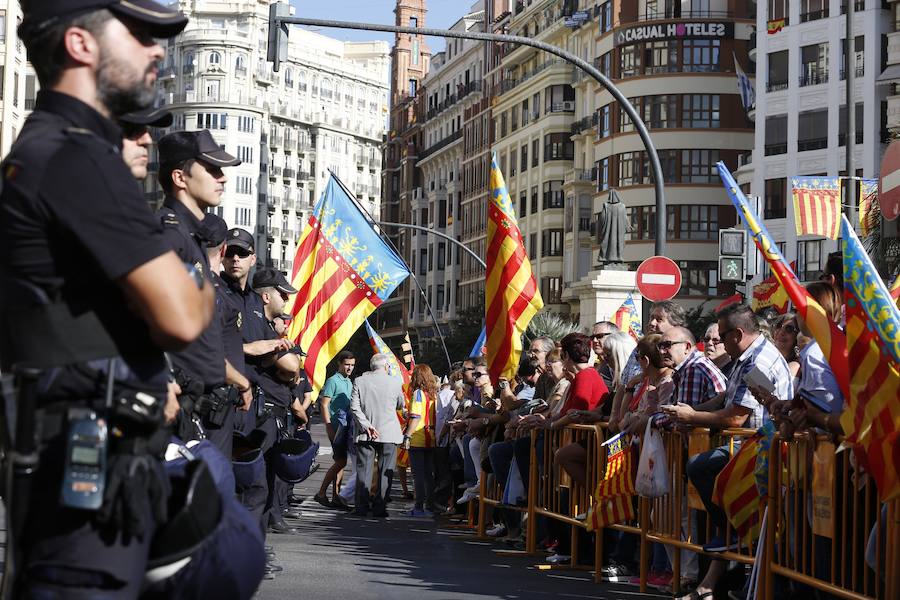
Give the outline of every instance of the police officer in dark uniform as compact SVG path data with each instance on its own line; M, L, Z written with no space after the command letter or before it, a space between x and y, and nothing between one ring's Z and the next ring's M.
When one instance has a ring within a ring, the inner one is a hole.
M155 67L165 53L155 39L175 36L188 22L181 14L149 0L42 0L23 3L24 17L18 30L42 86L33 111L3 164L0 203L0 365L4 373L19 372L24 364L38 368L37 394L31 403L21 395L18 411L20 418L35 409L36 428L16 439L35 438L39 458L32 475L6 491L8 538L17 559L14 595L54 598L135 598L140 590L152 535L166 515L167 480L159 458L168 436L163 423L175 414L167 400L168 372L163 350L176 350L193 341L208 323L213 311L213 289L191 276L180 259L169 249L121 156L122 132L111 118L147 106L154 95Z
M173 115L163 107L150 107L150 108L125 114L119 117L118 121L123 133L123 140L122 157L135 179L142 181L148 176L149 149L153 142L150 132L150 127L163 128L171 126L173 122Z
M292 425L292 407L295 401L293 393L296 380L301 370L300 348L285 340L292 347L286 352L279 352L273 357L255 361L258 383L264 394L266 410L274 416L278 439L291 438L293 434ZM275 330L274 320L281 315L288 298L297 292L286 280L282 273L272 268L257 269L251 285L263 301L263 318L254 316L260 331L267 329L266 336L282 339ZM268 489L267 508L269 530L276 533L297 533L296 529L285 524L284 513L288 506L289 484L277 477L274 466L274 454L278 452L277 446L269 454L270 458L267 462Z
M207 209L220 205L226 177L221 168L240 164L239 160L222 150L207 130L174 132L159 140L158 149L160 161L159 180L166 197L158 213L166 238L183 261L192 265L207 278L211 280L203 221ZM176 378L183 392L179 399L182 409L177 426L177 433L183 440L207 438L222 451L230 455L232 439L234 406L238 401L236 388L226 384L228 368L224 352L221 321L215 318L197 340L183 351L172 354Z

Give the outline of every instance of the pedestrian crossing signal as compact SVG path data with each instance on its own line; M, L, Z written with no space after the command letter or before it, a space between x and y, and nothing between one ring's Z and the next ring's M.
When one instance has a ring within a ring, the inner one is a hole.
M290 5L284 2L277 2L270 5L268 38L267 53L267 60L273 63L273 72L279 72L280 63L287 59L288 47L288 35L289 33L288 24L276 19L278 17L290 17Z
M724 229L719 231L719 281L746 282L747 269L746 258L746 231L739 229Z

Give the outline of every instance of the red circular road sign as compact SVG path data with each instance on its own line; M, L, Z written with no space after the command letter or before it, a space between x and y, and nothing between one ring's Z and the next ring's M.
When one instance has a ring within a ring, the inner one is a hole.
M662 256L654 256L643 261L637 271L637 286L642 295L650 301L657 302L671 299L677 294L681 286L682 276L678 265L668 257Z
M895 220L900 214L900 142L894 141L888 147L883 157L880 168L879 191L878 197L883 217L889 221Z

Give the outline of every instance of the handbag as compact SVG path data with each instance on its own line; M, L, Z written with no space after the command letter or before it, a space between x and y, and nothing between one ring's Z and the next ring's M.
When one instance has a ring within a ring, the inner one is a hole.
M641 496L649 498L654 498L662 496L670 492L670 485L667 458L664 444L660 435L652 426L652 417L648 422L645 430L635 485L636 492Z

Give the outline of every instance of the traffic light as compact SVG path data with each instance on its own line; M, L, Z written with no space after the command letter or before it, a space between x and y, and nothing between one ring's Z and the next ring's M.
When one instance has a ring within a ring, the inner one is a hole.
M285 2L277 2L270 5L269 18L269 30L267 52L267 61L273 62L273 71L277 72L279 70L280 62L286 59L288 51L288 35L289 33L288 24L280 21L276 22L276 17L286 17L290 16L290 5Z
M747 269L746 258L746 231L737 229L724 229L719 231L719 281L746 282Z

